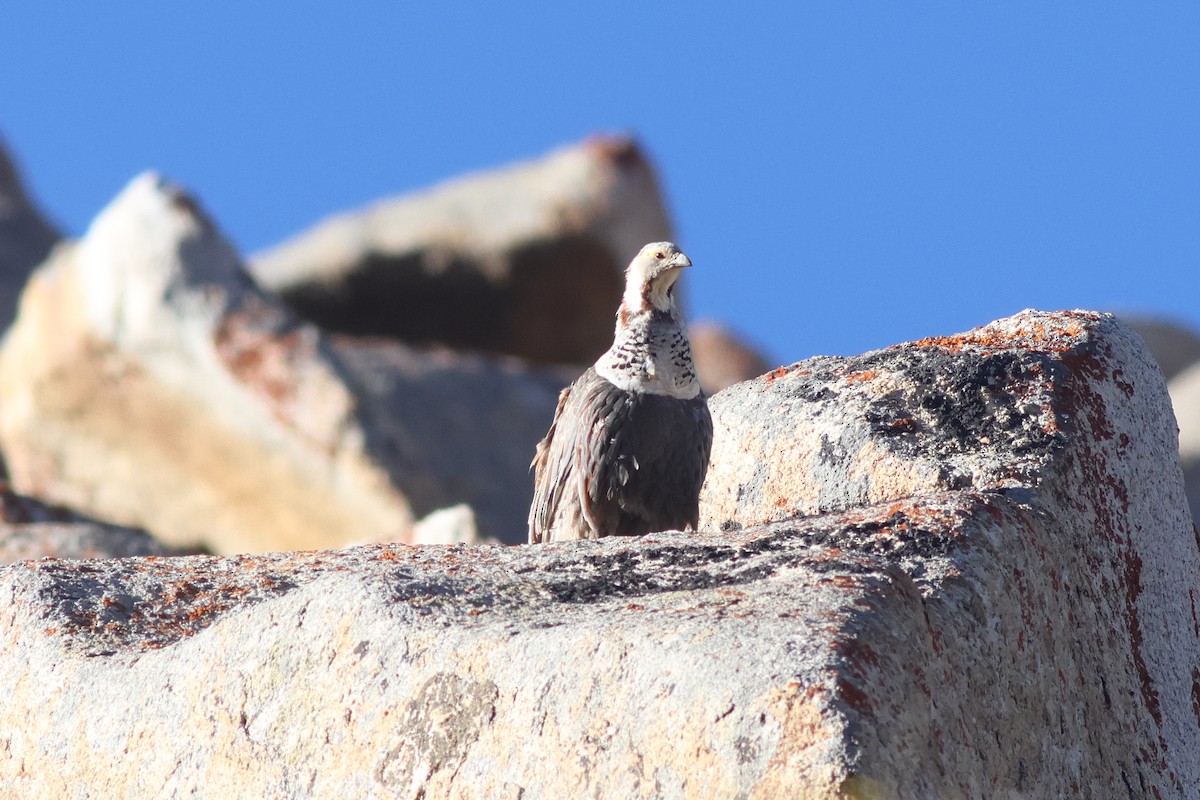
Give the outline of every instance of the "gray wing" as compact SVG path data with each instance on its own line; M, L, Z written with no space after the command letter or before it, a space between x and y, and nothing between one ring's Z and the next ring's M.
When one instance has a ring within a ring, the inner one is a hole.
M593 433L593 442L586 448L589 453L603 452L604 456L591 464L594 478L589 487L590 503L600 535L625 534L636 535L656 531L698 527L699 495L706 473L712 445L712 423L706 400L702 395L690 400L654 395L624 393L619 392L600 409L604 421Z
M536 543L551 539L592 538L613 535L637 535L659 530L695 528L698 522L698 496L706 473L712 442L712 423L704 396L688 400L629 392L616 387L590 369L562 393L552 426L534 456L535 488L529 519L529 542Z
M528 543L540 543L549 540L553 528L560 517L566 516L566 504L579 502L579 482L587 475L576 468L575 443L578 433L578 402L572 403L573 392L586 375L562 390L551 425L545 437L537 446L531 466L534 472L534 494L528 520L529 530Z

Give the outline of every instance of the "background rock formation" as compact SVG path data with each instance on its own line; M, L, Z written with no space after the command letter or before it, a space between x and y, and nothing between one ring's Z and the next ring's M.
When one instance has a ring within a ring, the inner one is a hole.
M590 363L611 344L614 316L621 297L624 267L645 243L671 238L671 230L653 171L634 142L623 137L597 137L553 152L541 159L464 177L409 196L379 202L364 210L339 215L253 259L252 273L261 286L279 294L303 316L332 331L393 337L407 342L438 343L556 363Z
M59 238L59 234L32 205L22 184L14 164L0 139L0 329L7 326L14 316L19 295L30 273L47 255Z
M1193 710L1200 634L1191 610L1200 587L1200 555L1184 503L1169 405L1160 372L1127 329L1102 314L1029 312L975 331L843 359L803 361L714 398L718 437L703 516L721 531L514 548L370 546L340 551L229 558L28 563L0 569L0 730L20 731L0 743L0 786L32 799L83 787L102 796L155 795L675 797L1185 796L1200 780L1200 721ZM741 461L771 434L778 441L766 464Z
M148 529L168 544L227 552L324 547L367 538L406 539L415 516L443 505L471 502L485 536L522 531L528 492L525 470L535 442L550 421L560 378L530 375L518 366L362 344L332 349L317 328L301 323L250 284L235 253L188 195L151 174L136 180L97 218L83 241L62 248L29 282L19 316L0 353L0 440L14 484L20 491L77 509L93 517Z
M1196 364L1184 370L1171 381L1169 388L1172 404L1176 410L1179 429L1179 460L1184 473L1190 506L1195 520L1200 525L1200 364Z
M1200 525L1200 336L1180 324L1167 320L1144 317L1122 317L1141 336L1169 382L1168 386L1179 427L1179 454L1194 520Z

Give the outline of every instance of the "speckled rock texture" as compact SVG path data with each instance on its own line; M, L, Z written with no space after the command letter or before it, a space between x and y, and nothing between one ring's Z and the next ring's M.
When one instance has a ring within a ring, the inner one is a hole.
M23 797L689 798L1186 797L1200 781L1199 626L1193 612L1200 561L1174 456L1174 425L1161 375L1130 331L1102 314L1029 312L959 336L909 344L851 359L813 359L725 392L712 402L721 429L705 513L714 530L520 547L367 546L327 552L93 562L29 562L0 569L0 793ZM775 444L735 470L720 470L736 447L755 448L771 433ZM828 491L839 459L866 472L843 493ZM806 460L816 475L806 484L779 465Z
M523 365L364 343L332 343L314 326L297 321L279 302L258 292L244 272L240 260L191 196L149 173L137 179L97 217L84 239L63 247L30 279L18 318L0 350L0 444L16 489L106 521L147 529L169 545L227 553L320 548L366 539L408 540L415 517L445 506L468 502L484 535L522 531L530 494L527 461L552 416L561 375L532 375Z
M624 282L624 267L645 243L673 238L654 172L636 143L625 137L597 136L547 154L541 158L459 178L415 194L377 202L367 208L338 215L252 259L252 274L261 285L280 295L303 316L329 330L514 355L537 362L589 364L608 348Z
M1028 312L955 336L921 341L849 358L813 358L732 388L710 401L716 431L711 467L702 496L702 527L733 532L805 514L851 513L856 508L894 509L895 518L863 522L858 531L877 531L876 552L911 576L922 595L929 639L921 656L900 660L922 691L913 697L924 719L916 740L895 725L912 713L874 681L888 681L876 644L860 639L854 675L870 684L852 718L879 737L878 763L858 773L886 788L882 796L1185 797L1200 783L1199 626L1195 612L1200 560L1175 458L1176 428L1161 373L1136 335L1111 316L1084 312ZM941 494L971 505L974 521L940 522L928 516L931 498ZM929 745L920 773L893 772L900 756L920 740ZM844 531L825 540L840 550Z
M6 151L3 140L0 138L0 329L6 328L13 318L21 290L33 269L46 258L52 247L60 238L56 230L35 207L29 198L14 164Z

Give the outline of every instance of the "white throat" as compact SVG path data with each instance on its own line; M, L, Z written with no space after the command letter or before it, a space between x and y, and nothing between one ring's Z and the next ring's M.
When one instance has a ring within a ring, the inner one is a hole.
M668 297L671 311L655 313L640 309L628 314L629 304L622 307L613 344L594 366L597 373L617 387L628 391L668 396L683 399L693 399L701 393L695 372L689 342L682 322ZM642 305L640 293L634 309Z

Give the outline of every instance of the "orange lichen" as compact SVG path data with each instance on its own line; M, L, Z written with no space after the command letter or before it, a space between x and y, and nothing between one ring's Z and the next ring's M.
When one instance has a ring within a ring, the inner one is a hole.
M767 373L763 377L767 383L771 383L778 379L787 375L790 371L788 367L784 366L781 366Z
M1093 314L1074 312L1058 312L1051 317L1041 317L1022 321L1011 327L986 326L962 333L943 337L929 337L896 347L933 347L954 354L967 346L980 348L989 351L1018 348L1044 352L1062 352L1077 346L1088 329L1083 322L1094 322L1098 317Z

